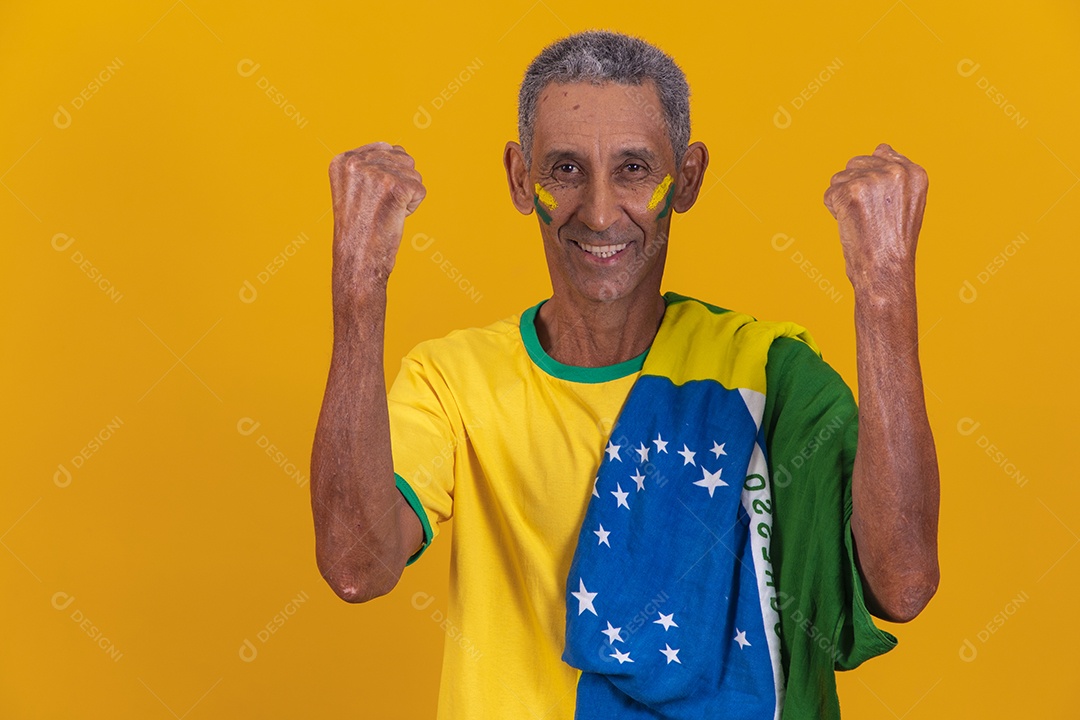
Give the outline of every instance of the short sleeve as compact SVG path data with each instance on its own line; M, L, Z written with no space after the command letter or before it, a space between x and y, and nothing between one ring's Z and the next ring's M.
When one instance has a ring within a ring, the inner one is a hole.
M405 564L410 565L419 558L439 533L440 525L452 517L453 503L455 456L462 437L462 425L456 404L444 377L426 361L420 344L405 357L387 395L392 451L396 486L417 515L423 529L423 544Z
M833 670L848 670L895 647L898 639L876 627L867 608L855 555L851 524L851 482L858 436L858 409L848 384L807 344L793 338L781 337L772 342L766 369L766 405L762 421L776 507L774 555L778 576L778 600L786 668L797 697L801 685L808 689L836 686L831 678Z

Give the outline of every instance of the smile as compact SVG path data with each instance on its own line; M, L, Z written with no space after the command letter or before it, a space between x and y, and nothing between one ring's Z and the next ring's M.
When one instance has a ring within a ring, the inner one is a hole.
M617 254L629 245L629 243L624 243L612 245L590 245L584 244L571 240L577 246L594 257L605 259L612 257Z

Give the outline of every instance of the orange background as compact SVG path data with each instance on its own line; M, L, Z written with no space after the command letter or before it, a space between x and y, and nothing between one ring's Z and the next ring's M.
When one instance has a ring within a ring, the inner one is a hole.
M882 625L900 637L898 649L838 679L845 717L1076 717L1079 631L1068 615L1080 587L1080 495L1067 453L1077 429L1068 321L1074 309L1080 147L1076 78L1080 76L1080 9L1067 1L998 5L887 0L792 9L785 4L657 7L654 3L526 0L481 8L435 3L287 7L166 0L109 6L6 3L0 8L0 92L5 108L0 144L0 205L6 265L2 286L5 481L0 526L4 642L0 644L0 717L220 718L305 716L434 717L444 632L432 617L446 609L449 535L443 535L388 596L358 607L338 601L316 572L307 485L308 459L331 349L328 162L335 153L378 139L403 144L415 158L429 196L409 221L390 287L386 349L388 380L411 345L458 327L486 324L535 304L550 293L535 217L521 218L510 204L500 164L503 143L516 137L516 87L528 62L545 44L571 31L600 27L640 34L669 51L686 71L693 91L693 138L708 143L713 161L698 206L675 220L664 287L763 318L796 320L811 329L830 363L855 387L853 307L834 222L820 201L831 174L884 140L928 169L932 184L918 258L921 357L942 474L941 588L927 611L909 626ZM417 592L434 601L417 610Z

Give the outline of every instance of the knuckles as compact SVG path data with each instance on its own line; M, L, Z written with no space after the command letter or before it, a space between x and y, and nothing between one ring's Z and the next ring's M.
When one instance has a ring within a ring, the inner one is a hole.
M835 187L848 197L862 197L868 194L884 190L909 188L917 192L923 191L928 185L928 175L922 167L911 163L903 163L892 161L884 161L873 168L848 169L834 174L830 181L830 188Z
M415 171L415 160L400 146L390 146L385 143L372 143L336 155L330 162L331 173L338 172L345 172L351 174L365 173L380 168L384 168L391 171Z
M399 146L392 147L385 143L373 143L335 155L329 165L329 173L332 186L335 190L346 191L353 189L379 196L391 196L395 198L409 197L423 190L421 175L415 170L415 160Z

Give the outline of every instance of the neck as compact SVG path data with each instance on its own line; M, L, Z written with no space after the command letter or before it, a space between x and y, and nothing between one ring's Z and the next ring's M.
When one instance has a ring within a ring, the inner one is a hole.
M552 358L564 364L582 367L601 367L625 361L640 355L650 346L662 321L666 305L662 296L658 292L638 295L608 302L580 301L557 293L541 306L536 318L536 330L541 346Z

